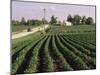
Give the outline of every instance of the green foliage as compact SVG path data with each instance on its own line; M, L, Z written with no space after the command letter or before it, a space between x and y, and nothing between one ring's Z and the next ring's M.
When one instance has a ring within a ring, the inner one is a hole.
M20 32L24 30L24 29L31 28L38 26L43 25L43 22L40 20L34 20L36 19L28 20L26 21L24 17L20 20L22 21L14 20L11 21L12 32ZM45 19L45 24L47 24L48 23Z
M67 17L67 21L71 22L72 23L73 23L73 19L71 15L69 14Z
M42 40L40 40L40 44L39 42L33 50L32 48L32 54L29 64L27 68L24 72L25 73L32 73L37 72L37 67L39 63L38 61L39 59L38 58L39 50L46 39L46 37Z
M60 50L64 55L67 60L69 60L70 64L73 65L74 70L75 69L79 69L77 70L82 69L89 69L89 67L85 64L87 63L83 62L83 60L79 57L74 54L74 52L70 51L67 47L63 45L58 37L56 35L58 45L60 49ZM63 49L63 50L62 51L62 49ZM67 55L67 56L66 57L66 55ZM71 61L70 62L70 60L71 60ZM76 66L78 67L75 67Z
M73 24L76 25L80 25L81 23L81 16L77 15L74 15L73 20Z
M86 34L91 33L95 33L95 25L76 25L74 26L51 26L49 32L47 34L51 35L54 34L68 34L66 35L71 34L81 34L88 33Z
M46 19L42 18L42 24L48 24L48 21Z
M20 25L20 22L16 20L12 20L11 23L12 26L16 26Z
M51 25L53 25L57 23L57 17L53 16L52 15L50 22Z
M89 67L92 68L94 64L95 65L95 61L94 61L95 59L93 59L90 57L90 55L89 55L91 53L91 51L89 51L84 48L84 50L81 50L81 48L78 48L80 45L79 43L76 47L74 47L77 44L67 39L67 36L66 39L64 39L61 36L59 36L63 44L64 43L65 46L67 46L71 51L74 52L77 56L79 56ZM74 46L73 46L74 45ZM85 51L86 51L86 52ZM85 52L85 53L84 52ZM88 54L87 54L88 53ZM91 64L92 63L92 64Z
M69 14L67 17L67 21L71 22L73 25L93 25L94 23L94 21L92 17L88 17L84 16L81 17L80 15L74 15L73 17Z
M83 16L82 19L81 23L82 21L82 25L85 25L86 23L86 16Z
M90 25L94 24L93 18L92 17L88 17L86 21L86 24Z
M53 52L52 53L55 60L59 60L56 62L59 63L59 64L60 68L59 66L60 70L64 71L65 70L73 70L73 68L71 67L63 56L64 55L60 53L59 49L56 45L55 37L54 34L52 40L51 38L52 42L52 44L51 42L52 46L53 50L52 48Z
M12 68L12 74L25 73L50 72L63 71L67 71L80 70L95 69L96 67L96 43L95 30L95 26L93 25L82 25L78 26L73 26L69 27L63 26L65 27L57 26L51 26L51 27L44 35L39 32L32 34L31 35L16 39L13 40L12 51L12 65L11 70Z
M45 65L42 67L44 67L43 71L46 72L50 72L54 71L54 67L52 58L51 58L49 53L49 49L48 46L49 48L50 37L49 37L46 42L45 44L44 51L44 60L43 60Z
M96 46L91 43L94 43L95 44L96 40L96 38L95 33L92 33L88 34L77 34L77 36L75 35L69 35L68 37L76 40L73 41L75 41L79 44L84 46L85 47L89 48L91 51L95 51L95 47ZM76 36L75 37L75 38L72 37ZM83 39L83 37L84 37L84 38ZM81 40L81 41L80 42L80 40Z
M42 21L38 20L28 20L26 24L30 26L31 25L41 25L42 23Z
M21 68L23 67L21 67L23 63L24 65L27 61L25 60L29 60L25 58L28 58L27 54L31 51L31 47L32 49L34 45L39 41L40 41L39 38L41 39L43 37L40 38L39 36L38 38L34 40L32 36L30 38L31 39L26 40L27 42L23 42L24 45L26 43L30 40L31 40L31 44L30 42L26 47L22 48L21 49L21 50L18 48L16 48L20 50L15 51L12 56L12 74L14 74L19 73L19 69ZM19 43L19 46L18 47L21 45ZM30 37L26 37L28 38ZM38 40L37 41L37 39L38 39ZM17 44L18 44L18 43L17 42ZM21 42L21 44L22 44L22 43ZM25 68L25 65L24 66ZM21 73L21 72L20 71L20 73Z
M22 25L26 25L26 21L24 17L22 17L20 24Z

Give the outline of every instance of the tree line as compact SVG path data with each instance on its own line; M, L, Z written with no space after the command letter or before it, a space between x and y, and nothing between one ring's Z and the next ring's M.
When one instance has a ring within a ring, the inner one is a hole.
M73 17L69 14L67 18L67 21L71 22L73 25L90 25L94 24L94 21L92 17L90 17L82 16L82 17L78 15L74 15Z
M91 17L82 16L82 17L79 15L74 15L73 17L69 14L67 17L66 21L70 22L74 25L91 25L95 24L93 18ZM57 21L57 18L58 17L52 16L51 19L50 23L51 25L56 24L57 24L57 22L60 24L61 24L61 21ZM64 20L62 24L66 23L65 22Z
M44 19L40 20L35 19L31 19L29 20L28 18L27 22L23 16L21 20L22 21L16 20L12 20L12 25L16 26L19 25L29 26L34 25L40 25L45 23L43 22L48 23L45 19L45 22Z
M57 17L53 15L53 17L52 15L50 21L45 20L47 19L42 18L42 20L32 19L26 21L24 17L22 17L21 21L16 20L12 20L12 25L27 25L25 26L29 25L27 26L32 25L38 25L45 24L56 25L60 25L64 23L64 21L62 22L57 20ZM93 18L91 17L82 16L78 15L71 16L71 15L70 13L67 17L67 19L65 21L71 22L73 25L91 25L95 24Z

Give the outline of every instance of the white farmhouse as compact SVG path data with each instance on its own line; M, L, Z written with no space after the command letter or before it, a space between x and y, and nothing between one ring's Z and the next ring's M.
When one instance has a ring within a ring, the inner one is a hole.
M72 26L72 23L68 21L65 21L65 25L68 26Z
M65 26L72 26L73 24L71 22L67 21L63 21L62 25Z

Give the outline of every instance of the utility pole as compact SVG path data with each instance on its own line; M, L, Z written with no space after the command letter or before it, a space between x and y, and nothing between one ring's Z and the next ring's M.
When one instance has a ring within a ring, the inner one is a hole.
M44 28L44 32L45 30L45 19L46 9L44 7L43 12L44 10L44 17L43 15L44 22L43 20Z
M45 19L46 9L44 7L43 12L44 10L44 21Z

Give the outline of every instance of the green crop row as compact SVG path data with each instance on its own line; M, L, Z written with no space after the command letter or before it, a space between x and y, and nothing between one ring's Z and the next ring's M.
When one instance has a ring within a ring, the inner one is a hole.
M92 53L90 51L86 49L82 46L81 45L76 43L71 40L71 38L69 39L68 40L67 36L61 36L70 44L71 44L82 52L86 54L86 55L90 55Z
M66 36L68 37L73 39L73 41L81 45L94 52L95 52L95 48L97 48L95 46L87 42L83 41L81 41L81 36L80 39L71 38L75 36L73 36L69 37L70 36Z
M39 61L38 63L39 59L38 58L39 50L44 42L47 38L46 36L45 38L38 43L35 48L32 49L32 53L30 61L27 68L24 72L25 73L32 73L37 72L37 68Z
M57 40L57 44L59 48L59 49L63 54L67 60L68 60L70 65L75 69L73 70L80 70L89 69L89 67L85 64L87 63L83 62L83 60L79 57L74 54L74 52L70 51L68 48L63 45L58 37L59 36L56 36Z
M43 57L43 72L50 72L54 71L54 68L53 61L49 53L49 47L48 49L50 40L50 37L51 39L50 35L46 42L44 47L43 54L44 54Z
M31 34L28 36L23 37L15 39L12 40L12 50L13 50L18 47L21 46L23 45L21 44L25 44L23 43L31 41L35 39L42 34L39 32L36 33L34 34L35 35Z
M12 74L18 73L17 72L18 69L21 65L26 59L25 57L28 52L29 50L30 52L30 50L35 44L41 40L42 39L34 41L34 43L32 43L26 47L22 50L21 51L16 59L12 59L15 60L13 64L12 65Z
M79 40L83 42L89 43L95 46L96 44L96 35L95 37L96 33L90 33L88 34L79 34L67 35L70 36L72 38Z
M54 35L51 40L52 41L51 45L52 43L52 49L51 50L53 51L51 51L53 55L53 57L57 64L58 63L57 67L58 65L60 69L59 71L67 71L65 70L69 71L67 70L72 71L73 69L68 63L61 53L59 51L58 47L56 46L55 37Z
M83 46L85 49L86 50L90 52L89 54L93 57L97 56L96 55L96 48L92 48L92 46L88 45L85 44L81 42L71 38L67 38L70 40L79 45Z
M78 49L76 48L65 40L63 37L59 36L59 37L61 41L67 48L73 52L78 56L91 68L92 67L93 69L93 65L95 65L96 64L95 59L90 57L91 56L88 56L82 52L81 53L81 49Z
M95 25L93 26L89 25L91 26L87 25L81 25L77 26L51 26L49 32L48 33L49 35L54 34L67 34L65 33L70 34L74 34L87 33L94 33L95 31Z

